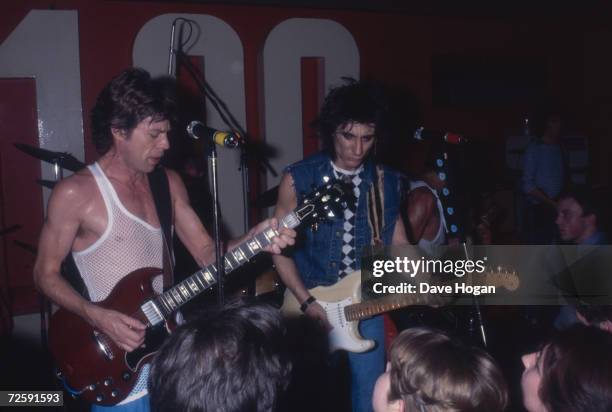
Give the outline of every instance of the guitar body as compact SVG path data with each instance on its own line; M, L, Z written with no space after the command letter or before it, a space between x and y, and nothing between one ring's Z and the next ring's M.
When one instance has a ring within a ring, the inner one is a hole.
M129 353L119 347L109 338L99 333L88 323L79 316L60 308L50 319L49 346L64 383L73 391L77 393L90 403L107 406L116 404L127 397L135 384L142 367L157 350L170 331L167 323L147 330L145 342L143 346ZM115 310L128 315L137 314L142 303L156 295L152 285L153 278L161 274L161 270L157 268L143 268L130 273L119 282L105 300L94 304L105 308Z
M347 321L344 310L347 306L361 302L361 271L355 271L345 277L335 284L327 287L321 286L309 290L310 294L316 298L318 303L326 310L329 321L333 327L329 334L329 343L330 351L345 350L358 353L369 351L375 346L375 342L371 340L366 340L359 334L359 321ZM286 317L293 317L301 315L300 304L289 290L287 289L281 311Z

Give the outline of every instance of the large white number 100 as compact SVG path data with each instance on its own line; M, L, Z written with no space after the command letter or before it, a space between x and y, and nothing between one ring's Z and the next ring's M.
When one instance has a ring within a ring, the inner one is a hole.
M0 45L0 77L9 78L17 78L32 77L36 79L36 95L40 146L53 150L70 152L80 159L84 159L83 123L81 99L81 87L78 40L79 41L77 11L42 10L32 10ZM45 179L53 179L52 165L43 162L42 173Z

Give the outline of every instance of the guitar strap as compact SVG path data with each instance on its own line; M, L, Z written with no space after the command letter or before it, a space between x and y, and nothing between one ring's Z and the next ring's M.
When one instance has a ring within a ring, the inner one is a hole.
M372 246L383 246L382 232L384 225L384 172L380 166L376 166L375 176L368 192L368 221L372 235Z
M148 174L149 185L151 190L162 231L163 245L163 280L164 290L172 286L174 282L174 277L172 265L172 209L171 198L168 179L166 172L162 167L157 167L154 171Z

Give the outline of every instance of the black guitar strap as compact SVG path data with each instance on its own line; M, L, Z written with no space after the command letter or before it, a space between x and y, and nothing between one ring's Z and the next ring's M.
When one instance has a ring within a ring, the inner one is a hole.
M166 172L162 167L157 167L153 172L149 173L148 178L158 217L160 221L164 246L163 249L163 279L164 289L171 287L174 282L172 263L171 257L172 253L172 209L171 198L168 179Z

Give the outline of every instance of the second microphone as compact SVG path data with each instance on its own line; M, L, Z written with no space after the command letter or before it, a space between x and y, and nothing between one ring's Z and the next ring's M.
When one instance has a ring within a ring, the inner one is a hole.
M217 145L229 148L236 148L242 145L242 136L236 132L224 132L208 127L199 121L195 120L190 122L186 129L188 134L195 139L210 139Z

